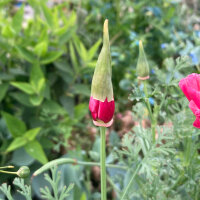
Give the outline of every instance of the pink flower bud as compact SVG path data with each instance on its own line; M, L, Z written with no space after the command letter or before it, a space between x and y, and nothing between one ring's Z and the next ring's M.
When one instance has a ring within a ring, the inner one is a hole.
M97 62L95 70L93 77L91 91L91 96L89 104L89 108L91 112L93 119L93 121L96 126L101 126L108 127L112 125L115 106L113 95L113 90L111 78L112 72L111 63L110 46L109 39L108 24L108 20L106 19L104 23L103 40L103 46L99 56Z
M113 121L112 119L114 114L115 106L114 100L113 100L109 102L107 101L107 97L104 102L97 100L92 97L90 97L89 108L90 109L94 124L98 126L107 126L105 127L111 126Z

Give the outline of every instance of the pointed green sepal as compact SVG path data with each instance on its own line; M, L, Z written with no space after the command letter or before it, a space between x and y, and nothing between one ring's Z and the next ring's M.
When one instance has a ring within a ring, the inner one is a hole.
M138 59L136 71L137 71L138 79L143 80L149 79L149 67L146 57L143 47L142 42L140 39L139 46L139 57Z
M92 82L91 95L93 98L103 102L107 97L108 102L112 101L113 99L113 89L111 79L112 74L111 63L110 47L109 38L108 24L108 20L106 19L104 23L103 34L103 46L101 50L100 54L98 58L94 73Z

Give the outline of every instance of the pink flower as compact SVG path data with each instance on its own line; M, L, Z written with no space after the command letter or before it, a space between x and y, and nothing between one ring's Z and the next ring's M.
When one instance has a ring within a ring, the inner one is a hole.
M115 108L115 104L114 100L113 100L109 102L107 101L107 97L104 102L103 102L99 100L95 99L91 96L90 99L89 105L89 109L91 112L91 116L92 114L93 121L96 126L103 126L107 127L111 126L111 125L113 121L113 117Z
M111 75L112 76L111 58L110 49L109 35L108 26L108 20L106 19L104 23L103 34L103 45L97 61L92 81L91 91L91 95L89 104L89 108L91 112L93 120L93 122L96 126L100 126L107 127L111 126L113 122L113 116L115 108L114 96L113 92L112 81Z
M196 119L193 124L194 127L199 128L200 128L200 74L198 74L192 73L185 78L181 79L179 83L179 86L189 101L189 107L192 111L196 117Z

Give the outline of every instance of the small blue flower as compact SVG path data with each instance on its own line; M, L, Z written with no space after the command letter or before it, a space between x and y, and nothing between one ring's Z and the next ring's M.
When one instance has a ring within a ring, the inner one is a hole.
M166 43L162 43L161 46L162 49L164 49L168 46L167 45Z
M154 98L150 97L149 98L149 103L152 105L154 105Z
M19 2L14 5L19 8L22 6L22 2Z
M151 69L151 73L154 74L155 74L155 70L153 69Z
M137 41L139 40L135 41L136 45L139 46L139 41Z
M131 41L133 41L137 35L134 31L131 31L129 37Z
M140 91L143 91L144 85L142 83L139 87Z
M191 57L192 61L192 62L194 65L198 65L199 63L198 57L196 55L196 53L195 55L192 51L189 55Z

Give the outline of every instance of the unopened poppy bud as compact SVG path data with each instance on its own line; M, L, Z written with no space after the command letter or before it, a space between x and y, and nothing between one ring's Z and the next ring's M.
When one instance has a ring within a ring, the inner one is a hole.
M28 177L30 173L30 169L26 166L24 166L20 167L21 168L17 171L17 175L21 178L27 178Z
M136 69L138 77L138 79L143 80L149 79L149 67L146 57L143 47L142 42L140 39L139 46L139 56L137 64L137 69Z
M112 72L111 63L110 46L109 39L108 24L108 20L106 19L104 23L103 36L103 46L99 55L95 69L95 70L92 81L91 94L89 105L89 108L91 112L93 119L94 124L97 126L101 126L108 127L112 125L113 120L113 116L115 108L112 83L111 78Z

